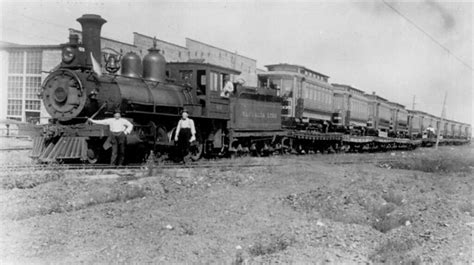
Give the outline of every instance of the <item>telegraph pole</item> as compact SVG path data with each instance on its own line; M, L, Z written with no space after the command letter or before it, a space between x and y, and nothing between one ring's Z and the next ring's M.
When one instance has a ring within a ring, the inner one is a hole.
M416 95L414 95L413 98L412 106L412 110L415 110L415 103Z
M447 91L446 90L444 97L442 110L441 115L441 119L438 126L437 131L436 143L435 147L436 151L438 149L440 134L440 129L444 120L446 114L446 110L445 107L447 95Z

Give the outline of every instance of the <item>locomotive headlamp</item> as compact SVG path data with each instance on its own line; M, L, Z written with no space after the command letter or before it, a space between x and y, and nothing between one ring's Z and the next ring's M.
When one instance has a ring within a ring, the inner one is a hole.
M65 47L62 52L62 61L65 63L70 63L74 60L75 56L74 49L71 47Z

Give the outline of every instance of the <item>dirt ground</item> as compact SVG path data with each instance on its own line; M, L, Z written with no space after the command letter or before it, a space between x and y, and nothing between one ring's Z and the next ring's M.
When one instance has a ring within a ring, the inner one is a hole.
M444 263L469 264L473 261L473 221L474 146L455 147L443 147L438 151L423 148L410 152L391 152L375 154L336 154L255 158L239 158L232 161L235 166L195 169L162 169L119 172L115 171L95 172L77 172L73 174L60 170L53 172L1 172L0 180L0 264L21 264L118 263L122 264L163 263L212 263L222 264L301 263L389 263L396 264ZM25 157L27 152L3 155L12 160L16 156ZM240 167L252 163L265 164L257 167ZM382 159L381 163L365 163L372 159Z

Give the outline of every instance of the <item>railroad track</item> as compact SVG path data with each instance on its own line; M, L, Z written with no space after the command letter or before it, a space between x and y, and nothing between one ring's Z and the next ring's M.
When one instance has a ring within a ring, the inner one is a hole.
M131 164L123 166L114 166L107 164L44 164L46 165L38 164L24 165L16 164L0 166L0 171L7 172L18 172L33 171L37 172L56 171L93 171L95 170L100 171L109 170L114 171L121 170L119 171L128 170L146 170L150 168L159 169L169 169L212 168L235 168L250 167L273 166L279 166L267 163L243 163L240 161L234 160L236 161L214 162L193 162L184 164L167 162L165 163L145 164L147 163L139 164Z

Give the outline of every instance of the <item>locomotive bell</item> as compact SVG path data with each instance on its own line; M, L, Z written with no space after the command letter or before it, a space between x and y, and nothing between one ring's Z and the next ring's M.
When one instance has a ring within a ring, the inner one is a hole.
M159 52L160 50L156 48L156 39L154 39L153 48L148 49L149 53L143 59L143 79L159 82L165 82L166 76L166 61L163 55Z
M121 72L123 76L138 78L141 75L142 71L142 64L141 59L137 54L133 52L129 52L123 56L121 64L122 64L122 72Z

